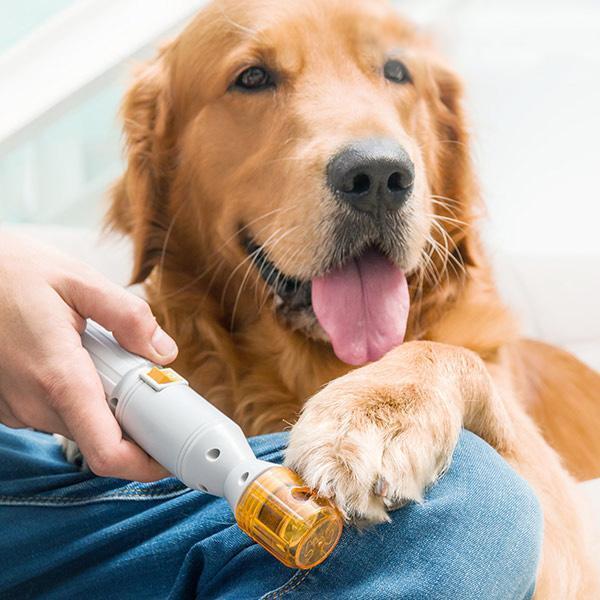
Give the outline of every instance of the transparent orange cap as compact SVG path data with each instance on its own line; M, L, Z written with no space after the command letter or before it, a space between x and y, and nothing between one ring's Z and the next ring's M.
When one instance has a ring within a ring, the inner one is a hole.
M241 497L236 508L236 519L240 528L254 540L287 566L300 569L311 569L325 560L337 545L343 529L343 521L339 512L329 500L319 497L304 484L297 474L285 467L275 466L262 473L250 484Z

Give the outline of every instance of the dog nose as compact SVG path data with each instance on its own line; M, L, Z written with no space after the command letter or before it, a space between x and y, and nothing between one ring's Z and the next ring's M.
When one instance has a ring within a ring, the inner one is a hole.
M357 210L379 216L384 212L396 211L402 207L411 194L414 184L414 166L406 150L393 140L374 138L355 142L345 148L330 160L327 170L327 179L336 196Z

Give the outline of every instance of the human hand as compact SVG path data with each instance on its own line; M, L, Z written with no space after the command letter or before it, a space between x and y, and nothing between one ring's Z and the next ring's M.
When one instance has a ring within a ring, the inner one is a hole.
M145 301L113 283L86 265L27 238L0 230L0 386L0 422L12 428L30 427L51 433L57 433L76 441L90 469L97 475L142 481L153 481L169 475L164 469L133 442L125 439L106 402L101 382L90 357L82 345L81 338L86 318L92 318L109 330L124 348L159 364L169 364L177 355L177 345L159 326Z

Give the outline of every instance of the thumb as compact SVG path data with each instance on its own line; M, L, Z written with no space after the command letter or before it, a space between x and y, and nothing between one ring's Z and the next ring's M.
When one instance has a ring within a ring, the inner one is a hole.
M91 318L113 333L118 342L128 351L135 353L161 365L168 364L176 358L178 351L176 343L158 324L147 302L109 280L100 274L92 272L69 282L57 290L68 304L83 318Z

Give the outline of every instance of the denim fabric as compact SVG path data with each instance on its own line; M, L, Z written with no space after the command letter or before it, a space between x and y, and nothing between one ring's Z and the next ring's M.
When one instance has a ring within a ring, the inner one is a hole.
M0 428L0 598L89 599L143 599L187 598L244 600L257 598L340 599L506 600L528 598L532 595L542 536L540 507L530 488L484 441L463 431L449 471L428 493L423 504L412 504L392 513L392 522L361 531L348 526L337 549L327 561L308 573L285 568L239 530L224 500L187 489L174 478L151 484L97 478L66 463L55 439L43 434ZM258 457L279 463L287 437L284 433L252 438L251 444Z

